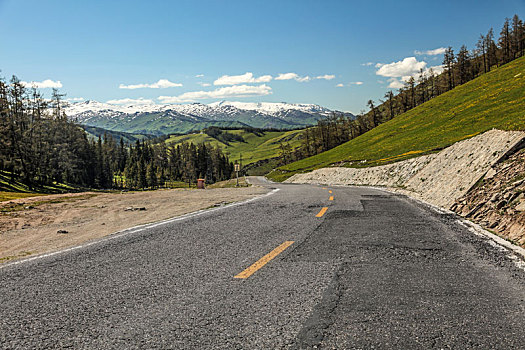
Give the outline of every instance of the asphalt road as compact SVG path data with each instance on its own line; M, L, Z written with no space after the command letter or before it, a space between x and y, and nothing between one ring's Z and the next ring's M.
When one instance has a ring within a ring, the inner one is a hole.
M458 224L454 216L442 214L404 197L372 189L270 184L264 184L281 189L264 198L113 237L85 247L0 268L0 349L270 349L281 348L376 349L481 348L516 349L525 347L525 272L502 250Z

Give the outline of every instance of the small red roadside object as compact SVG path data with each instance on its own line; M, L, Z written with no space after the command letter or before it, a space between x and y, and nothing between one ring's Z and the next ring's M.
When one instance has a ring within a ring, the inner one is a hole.
M205 189L205 179L198 179L197 182L197 188L200 189Z

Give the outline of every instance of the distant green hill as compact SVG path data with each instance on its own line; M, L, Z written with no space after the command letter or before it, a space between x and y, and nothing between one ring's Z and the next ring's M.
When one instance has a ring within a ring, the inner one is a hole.
M93 126L81 125L87 133L89 137L96 139L100 136L109 135L118 143L120 142L120 139L123 139L125 143L133 143L137 140L143 140L152 139L158 136L155 135L147 134L138 134L109 130L98 127Z
M237 130L223 130L223 132L241 136L245 142L231 141L226 143L219 140L204 133L189 134L180 136L171 136L166 142L170 144L186 142L190 142L195 144L204 143L208 143L212 145L221 147L226 154L228 154L231 161L235 161L239 160L242 154L242 161L245 165L259 161L277 157L279 156L281 143L288 143L292 148L299 147L302 130L284 131L266 131L260 130L253 132L246 129L241 129Z
M142 113L138 114L124 115L118 118L103 116L91 117L89 120L79 121L83 124L97 127L113 131L124 132L130 134L153 134L157 136L161 135L186 133L200 130L212 126L228 128L239 128L248 127L250 126L239 121L209 120L203 118L182 116L178 115L170 115L166 116L165 113L157 112L153 113Z
M493 128L504 130L525 130L525 57L522 57L441 95L399 116L344 144L325 152L278 168L267 176L273 180L282 181L296 173L305 172L335 164L351 167L371 166L385 164L437 151L461 140L469 138Z

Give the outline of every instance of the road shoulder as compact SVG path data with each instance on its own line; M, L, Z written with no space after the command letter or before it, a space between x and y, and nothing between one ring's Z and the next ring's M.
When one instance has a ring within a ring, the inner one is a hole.
M82 244L132 227L161 221L209 208L221 207L231 203L243 201L268 193L269 189L256 186L241 188L224 188L201 190L186 190L182 189L141 192L110 193L86 196L81 195L69 197L62 201L55 200L38 204L33 203L0 215L1 240L0 247L0 266L4 263L41 254L57 251Z

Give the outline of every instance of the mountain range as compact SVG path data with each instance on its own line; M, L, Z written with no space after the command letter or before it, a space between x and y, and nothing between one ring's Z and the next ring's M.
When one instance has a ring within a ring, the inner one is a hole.
M352 113L335 111L313 104L268 103L270 102L253 103L222 101L209 104L196 103L190 104L180 104L158 105L151 104L123 106L89 100L84 102L72 103L66 109L66 113L70 118L75 119L81 124L116 131L131 133L153 134L157 135L183 133L199 130L210 126L239 128L248 127L274 129L297 129L316 124L319 119L324 118L334 113L342 114L353 119Z

